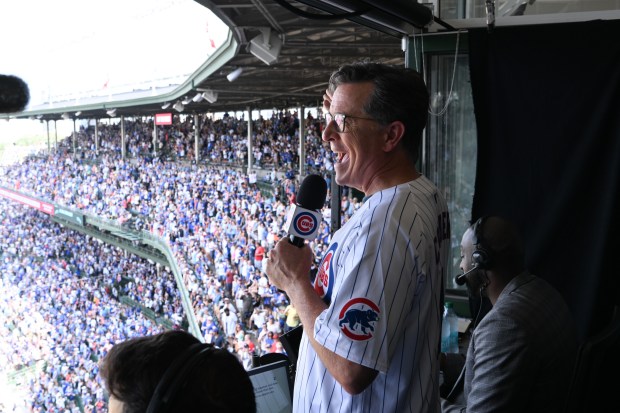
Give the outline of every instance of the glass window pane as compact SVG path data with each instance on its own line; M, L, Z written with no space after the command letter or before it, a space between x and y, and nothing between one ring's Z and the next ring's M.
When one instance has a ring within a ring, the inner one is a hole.
M426 176L438 185L446 197L451 217L452 246L449 260L450 266L445 282L446 288L457 288L453 278L461 272L459 268L460 258L460 241L463 233L468 226L471 215L471 207L474 191L477 151L476 128L469 74L469 63L467 54L458 55L455 67L455 54L427 55L427 82L430 94L431 105L422 157L422 167Z

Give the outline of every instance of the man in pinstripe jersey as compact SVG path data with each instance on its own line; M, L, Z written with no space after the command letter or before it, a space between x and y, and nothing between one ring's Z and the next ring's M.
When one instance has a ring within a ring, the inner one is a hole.
M267 273L272 283L286 292L299 313L304 332L299 352L293 404L295 412L439 412L439 350L443 281L450 239L450 223L446 202L436 186L416 170L415 164L428 110L428 93L421 75L414 70L372 63L356 63L344 66L332 74L324 99L326 122L323 139L335 154L336 183L355 188L366 194L364 203L332 238L313 283L307 282L313 255L309 247L298 248L286 240L280 241L269 254Z

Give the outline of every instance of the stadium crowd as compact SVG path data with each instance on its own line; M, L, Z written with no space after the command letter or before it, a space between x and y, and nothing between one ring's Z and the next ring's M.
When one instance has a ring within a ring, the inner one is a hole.
M204 340L229 349L250 369L253 355L284 351L277 337L300 323L286 296L270 285L264 270L265 257L276 241L285 234L286 209L295 199L298 183L291 171L298 166L299 122L295 113L279 112L267 120L261 118L253 122L253 165L264 170L269 190L260 189L258 179L244 172L247 161L247 122L230 116L204 122L199 132L200 162L194 162L194 129L191 117L159 130L155 151L152 142L152 122L125 121L126 159L122 158L120 126L99 124L97 144L92 126L78 131L75 154L71 136L62 141L53 153L40 154L4 168L0 178L0 185L133 228L150 232L168 243L181 270ZM78 394L83 411L98 411L107 405L96 374L97 361L111 344L137 334L148 334L166 328L186 328L186 319L172 272L168 269L58 226L38 213L21 211L2 201L2 261L3 314L14 338L3 345L0 355L15 371L43 359L46 367L30 384L32 411L69 411L79 407L74 400ZM309 116L304 123L307 171L323 174L329 182L332 164L330 152L322 145L319 122ZM329 192L319 236L311 245L319 261L330 239ZM343 222L361 205L345 191L341 203ZM159 324L145 316L145 308L169 323Z
M0 345L0 368L5 373L20 373L28 390L28 398L23 401L28 410L34 412L77 412L81 405L86 412L105 412L108 405L97 375L98 361L114 343L138 335L151 334L164 328L143 315L138 307L123 305L115 295L128 293L147 301L162 302L160 291L169 290L170 277L158 272L154 265L145 260L71 230L62 227L40 212L0 199L0 251L1 255L0 306L2 338ZM119 280L129 273L133 281L125 284L124 291L114 292ZM152 286L147 293L145 285ZM6 412L11 406L4 406Z

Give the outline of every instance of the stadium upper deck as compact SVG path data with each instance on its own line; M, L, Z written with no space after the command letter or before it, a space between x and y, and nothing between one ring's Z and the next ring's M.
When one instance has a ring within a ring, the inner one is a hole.
M403 38L450 32L486 25L485 0L471 0L458 7L456 1L434 1L426 3L402 0L389 2L378 1L320 0L195 0L214 12L231 29L227 42L184 82L176 87L138 90L105 98L81 99L79 104L69 101L41 105L10 116L57 121L63 113L83 119L106 118L109 109L116 109L114 116L147 116L164 111L171 111L175 102L184 102L182 113L200 113L242 110L305 107L319 107L329 74L341 64L363 58L394 64L405 65L414 51L409 51ZM604 18L620 18L618 1L550 0L497 0L496 25L517 25L541 22ZM232 83L227 77L237 69L243 71Z

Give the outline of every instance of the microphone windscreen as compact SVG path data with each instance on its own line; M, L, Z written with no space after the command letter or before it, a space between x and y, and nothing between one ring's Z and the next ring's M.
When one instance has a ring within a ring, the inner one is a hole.
M0 75L0 113L11 113L23 111L29 102L30 96L29 89L26 83L21 78L11 75Z
M325 202L327 194L327 184L325 180L322 176L316 174L312 174L305 177L301 184L296 197L296 203L300 206L306 209L316 210L320 210L323 206Z

